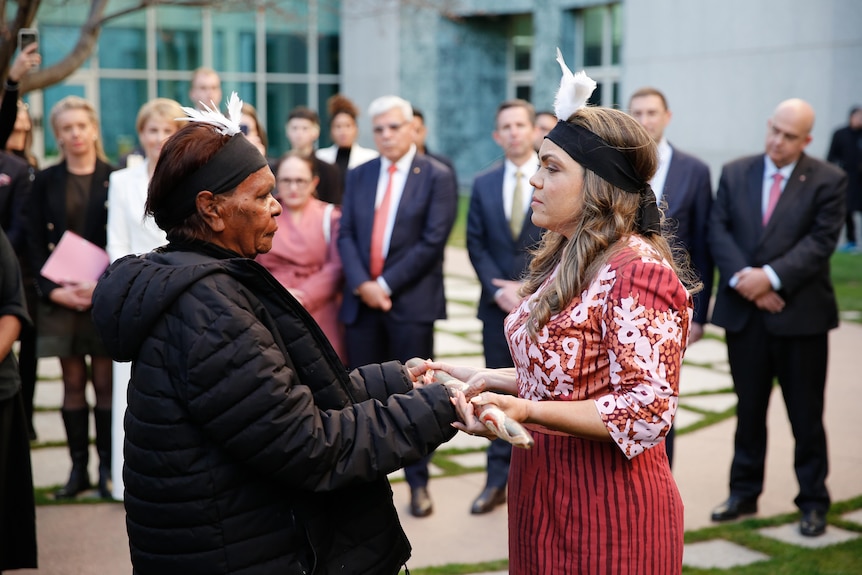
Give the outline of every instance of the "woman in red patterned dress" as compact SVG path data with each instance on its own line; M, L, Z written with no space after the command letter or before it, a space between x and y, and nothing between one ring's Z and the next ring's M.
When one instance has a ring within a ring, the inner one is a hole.
M680 366L690 326L691 297L676 273L668 243L660 231L660 217L649 182L657 166L657 152L648 135L630 116L613 109L579 107L548 134L540 150L540 169L533 178L532 222L547 229L524 284L522 302L504 323L516 368L496 370L478 370L432 362L427 365L471 384L470 403L460 394L456 403L470 425L454 424L471 433L487 435L487 430L472 415L474 405L494 404L531 430L536 443L531 450L514 449L509 482L509 574L669 574L681 572L683 545L683 506L661 442L672 425L677 404Z

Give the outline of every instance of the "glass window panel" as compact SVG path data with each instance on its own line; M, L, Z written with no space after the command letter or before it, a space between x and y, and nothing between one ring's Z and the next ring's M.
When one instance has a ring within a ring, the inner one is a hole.
M614 65L619 65L621 56L622 32L622 4L614 4L611 8L612 43L611 50L611 63Z
M515 93L515 97L523 100L530 101L531 99L531 87L522 85L520 86L516 86Z
M274 73L308 73L308 47L306 34L289 33L267 32L266 39L266 50L267 72Z
M528 42L523 41L523 39L516 39L513 48L513 67L514 71L527 71L531 70L531 62L532 42L527 38Z
M72 26L48 25L39 25L40 33L40 42L39 51L42 56L43 68L48 67L60 61L68 55L74 48L79 38L80 31L80 27ZM89 57L81 67L84 68L91 68L90 59Z
M335 32L334 34L320 34L318 37L318 60L319 64L318 69L319 73L324 74L338 74L340 69L340 36Z
M585 67L594 66L598 66L602 64L602 45L603 31L604 7L595 7L583 10L584 36L583 46L584 52L584 60L583 64Z
M532 14L527 14L519 14L511 16L512 28L512 32L514 36L522 36L533 37L533 25Z
M200 9L184 7L162 7L157 8L157 67L162 70L193 70L201 65L202 19Z
M296 84L288 84L268 83L267 88L267 111L266 128L269 139L269 152L276 158L288 150L289 145L284 128L284 122L293 108L299 105L307 105L308 99L308 87L306 83Z
M309 15L308 2L304 0L283 0L267 11L266 26L266 48L267 72L276 73L308 73L309 31Z
M159 80L157 90L158 96L173 99L183 105L190 105L188 94L190 87L190 76L188 80Z
M223 99L226 100L230 97L231 92L236 91L239 97L243 102L247 102L253 105L257 108L257 103L256 84L251 82L222 81L222 85Z
M230 11L218 11L214 10L212 19L213 23L213 67L220 72L256 72L255 61L256 56L255 43L256 17L254 10L246 10L242 12Z
M79 85L69 85L63 84L48 87L44 89L45 123L44 137L45 147L45 156L50 158L58 156L59 152L54 135L53 129L50 123L50 113L54 105L66 96L73 95L81 97L85 97L85 91L83 86Z
M103 29L99 39L99 63L101 68L141 69L146 69L146 34L144 28L116 27L111 26Z
M340 87L338 84L320 84L318 87L318 97L317 110L319 114L321 123L321 131L318 143L318 148L323 148L332 145L332 139L330 135L330 118L327 109L327 100L339 91Z
M340 60L339 56L340 42L340 0L317 0L317 23L319 72L323 74L338 74L340 70Z
M131 151L139 145L135 126L138 109L147 101L147 88L145 80L125 80L104 79L100 81L100 95L101 125L104 149L107 155L114 161Z

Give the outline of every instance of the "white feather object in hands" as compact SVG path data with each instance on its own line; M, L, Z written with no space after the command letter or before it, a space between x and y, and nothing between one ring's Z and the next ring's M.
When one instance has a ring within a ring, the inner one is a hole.
M200 101L205 110L199 110L189 107L181 107L188 116L183 118L177 118L177 120L199 122L209 124L215 127L221 134L232 136L240 132L241 111L243 103L239 98L237 92L232 92L227 104L228 112L228 117L224 116L220 111L217 105L211 101L211 107Z
M597 85L595 81L588 77L584 71L573 74L564 61L561 51L557 47L557 62L561 65L562 75L559 88L554 101L554 111L558 120L566 120L579 109L584 107Z

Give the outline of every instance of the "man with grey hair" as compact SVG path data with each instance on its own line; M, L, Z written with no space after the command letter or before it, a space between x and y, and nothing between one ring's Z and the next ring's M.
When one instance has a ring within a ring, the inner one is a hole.
M340 318L346 327L347 353L351 367L394 360L405 362L412 357L429 358L433 356L433 322L446 316L443 277L444 248L457 214L457 186L451 171L437 160L415 152L412 108L409 102L396 96L384 96L373 101L369 107L375 143L380 156L347 172L338 242L345 278L344 295ZM429 457L404 469L411 490L410 513L423 518L433 511L427 489Z

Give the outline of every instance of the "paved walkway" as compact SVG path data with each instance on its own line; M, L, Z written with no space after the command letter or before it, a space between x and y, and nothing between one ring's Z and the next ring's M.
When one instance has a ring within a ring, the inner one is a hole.
M429 487L436 509L431 517L416 520L407 511L409 494L400 472L392 475L395 500L414 551L408 567L415 568L452 563L472 564L507 558L507 522L505 506L483 516L469 515L470 503L484 485L484 439L460 434L437 453L466 473L448 476L436 467ZM682 383L674 473L685 504L686 531L710 526L709 511L726 497L735 418L684 433L709 413L722 413L736 405L720 331L712 330L710 336L688 349ZM122 504L102 503L94 504L47 506L37 508L40 569L17 572L56 575L110 575L131 573ZM827 388L826 417L831 459L829 486L835 502L862 495L862 451L858 443L858 354L862 347L862 325L846 322L830 336L830 370ZM481 323L474 318L479 289L464 249L451 248L447 251L446 276L450 318L437 324L437 355L454 361L482 366ZM783 403L777 391L769 412L769 440L765 490L759 501L760 516L766 517L795 511L796 484L792 463L793 442ZM57 361L42 361L36 399L37 406L48 409L37 413L36 423L41 443L65 439L58 409L63 395ZM727 542L713 541L686 547L685 562L691 566L731 568L742 563L765 559L752 551ZM65 448L47 447L33 450L34 480L38 487L64 483L70 464ZM762 533L802 545L825 545L855 536L830 525L824 537L806 540L796 533L794 523ZM91 475L95 478L97 459L94 452L91 458ZM862 511L847 518L862 523Z

